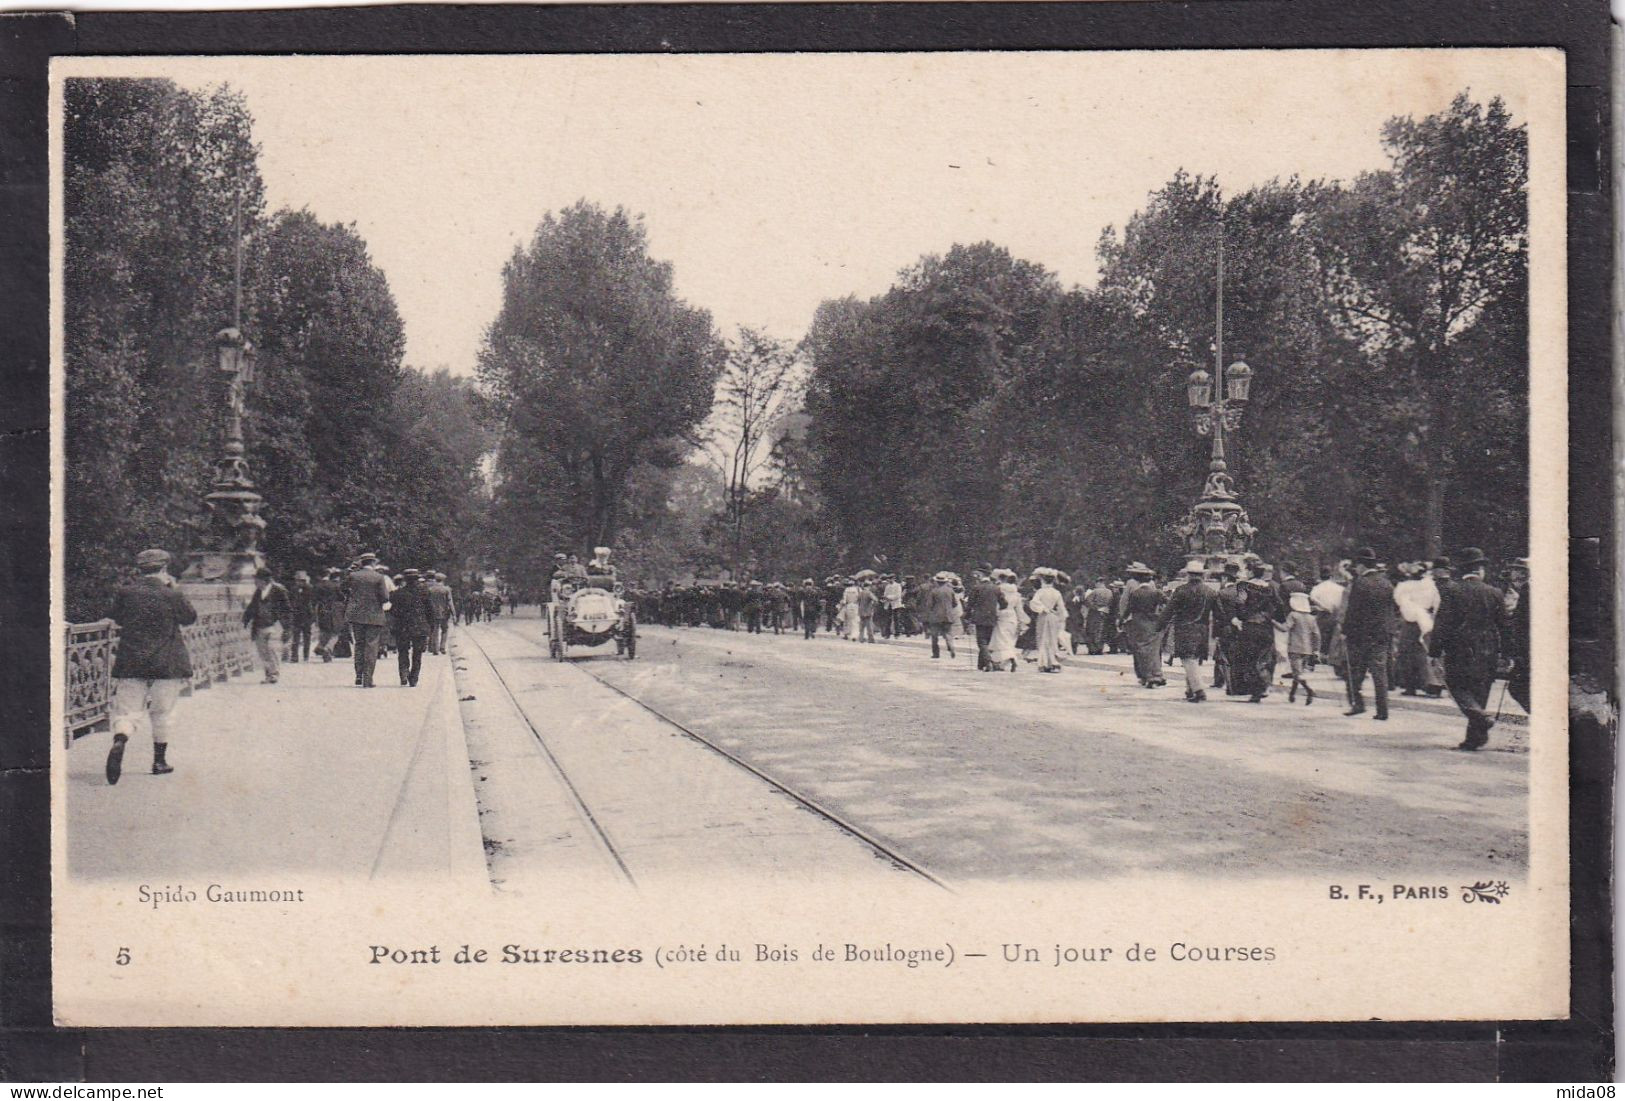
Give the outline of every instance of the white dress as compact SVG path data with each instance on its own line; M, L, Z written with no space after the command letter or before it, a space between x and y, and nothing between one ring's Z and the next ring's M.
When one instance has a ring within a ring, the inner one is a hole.
M1022 606L1024 602L1018 589L1013 583L1005 582L998 585L1004 600L1000 609L989 646L990 658L996 665L1017 657L1016 638L1029 620Z
M858 607L859 589L855 586L849 586L843 591L842 606L841 611L844 637L849 640L858 640L861 621Z
M1050 586L1040 587L1028 604L1037 618L1037 640L1040 668L1050 668L1059 666L1062 632L1066 617L1065 600L1056 589Z

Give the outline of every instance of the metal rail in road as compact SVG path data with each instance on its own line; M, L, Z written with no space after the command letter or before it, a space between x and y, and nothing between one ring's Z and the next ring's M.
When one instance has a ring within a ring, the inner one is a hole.
M947 884L918 864L841 815L726 749L710 739L593 672L584 665L566 659L564 664L613 692L623 697L691 740L759 779L811 812L857 840L900 869L913 874L942 889L951 891ZM600 836L613 854L613 846L547 746L540 733L524 712L512 690L497 670L498 679L569 789L583 812L599 831ZM498 622L496 627L533 646L535 642L516 630ZM475 639L475 644L495 672L496 664ZM631 875L617 853L616 860L630 881Z
M629 885L636 886L636 880L605 828L598 820L557 757L547 743L497 665L485 648L471 632L461 631L459 637L472 643L492 671L516 712L524 722L571 798L583 820L587 823L601 850L612 860L620 875Z

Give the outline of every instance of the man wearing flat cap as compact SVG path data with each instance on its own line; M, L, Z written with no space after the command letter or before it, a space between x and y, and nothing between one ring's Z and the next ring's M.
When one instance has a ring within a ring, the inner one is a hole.
M455 614L456 607L452 590L446 583L446 574L437 571L424 573L424 580L432 614L428 647L430 654L445 654L450 624Z
M1429 642L1429 654L1442 659L1447 690L1468 721L1466 738L1455 748L1471 752L1486 744L1494 721L1486 712L1491 687L1498 669L1501 630L1507 618L1504 594L1483 581L1487 560L1479 548L1465 548L1456 564L1461 576L1451 587L1441 592L1440 606Z
M166 571L171 556L161 549L148 549L135 557L139 576L119 589L110 615L120 629L119 644L111 675L114 689L110 718L113 743L105 767L108 784L118 783L126 744L145 714L149 718L154 754L152 774L164 775L174 771L165 758L172 731L171 714L183 688L189 683L193 670L180 629L197 621L196 611Z

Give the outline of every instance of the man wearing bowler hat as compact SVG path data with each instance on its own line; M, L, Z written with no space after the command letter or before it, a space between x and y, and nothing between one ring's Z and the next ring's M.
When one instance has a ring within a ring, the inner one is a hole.
M1388 719L1388 670L1396 606L1392 586L1379 567L1375 550L1363 546L1355 557L1356 576L1347 592L1342 629L1347 649L1347 689L1350 706L1345 715L1354 716L1366 711L1361 689L1368 669L1372 678L1376 699L1375 720Z
M170 716L183 688L189 683L193 670L180 629L197 621L197 613L166 570L171 557L162 549L147 549L136 556L137 578L119 589L110 615L120 628L118 651L111 672L114 690L110 719L113 743L106 762L105 776L110 785L120 780L125 745L145 714L149 719L153 746L152 774L164 775L174 771L165 758L172 730Z
M1447 690L1468 721L1466 737L1456 748L1473 752L1487 743L1487 734L1495 722L1485 713L1500 656L1500 633L1507 617L1504 594L1484 581L1487 559L1477 547L1463 549L1456 564L1460 576L1453 586L1441 592L1440 606L1428 647L1431 655L1442 659Z

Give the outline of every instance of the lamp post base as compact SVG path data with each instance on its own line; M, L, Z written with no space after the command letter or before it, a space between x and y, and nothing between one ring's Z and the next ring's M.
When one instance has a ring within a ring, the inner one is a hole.
M191 561L179 579L179 587L200 615L227 612L242 612L255 592L255 572L265 563L259 552L225 551L195 551L190 556Z
M1209 474L1202 497L1193 507L1187 519L1176 528L1187 556L1195 558L1224 557L1239 557L1249 552L1256 530L1234 492L1232 479L1221 469Z

